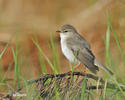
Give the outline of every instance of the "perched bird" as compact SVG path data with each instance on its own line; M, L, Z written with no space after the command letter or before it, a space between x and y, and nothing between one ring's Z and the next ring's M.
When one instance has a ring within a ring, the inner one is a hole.
M79 62L86 66L91 72L92 72L96 74L97 71L99 71L99 67L103 69L103 70L107 72L111 75L113 75L113 73L107 68L103 65L101 63L94 55L91 50L90 45L77 31L72 25L66 24L62 26L61 27L59 30L55 31L59 33L60 33L61 43L61 48L64 55L68 60L72 63L78 64Z

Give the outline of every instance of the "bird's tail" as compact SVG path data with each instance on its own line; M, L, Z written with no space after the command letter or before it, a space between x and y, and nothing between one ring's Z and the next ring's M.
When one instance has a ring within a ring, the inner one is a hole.
M94 62L96 66L100 67L102 69L106 72L110 74L111 75L113 75L113 72L108 69L108 68L101 64L101 62L97 59L95 58Z

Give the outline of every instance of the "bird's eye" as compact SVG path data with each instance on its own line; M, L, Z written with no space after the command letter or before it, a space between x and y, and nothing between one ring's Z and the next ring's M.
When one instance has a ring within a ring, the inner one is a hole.
M64 32L69 32L66 30L64 30Z

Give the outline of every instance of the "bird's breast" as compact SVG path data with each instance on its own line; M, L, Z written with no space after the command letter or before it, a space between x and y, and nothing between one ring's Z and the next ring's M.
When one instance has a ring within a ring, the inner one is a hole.
M72 51L67 45L67 37L62 35L60 36L61 38L61 48L64 55L71 63L76 63L77 61L75 58L75 57Z

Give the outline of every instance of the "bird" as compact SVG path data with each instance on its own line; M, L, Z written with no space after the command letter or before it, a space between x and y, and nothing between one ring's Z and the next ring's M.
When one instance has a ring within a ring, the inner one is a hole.
M55 32L61 33L60 34L60 40L61 48L62 52L67 59L72 63L76 64L76 65L80 63L90 70L92 73L96 74L99 70L99 68L103 69L103 70L111 75L113 75L113 72L111 71L100 62L94 55L91 49L91 47L88 41L78 33L76 29L72 25L68 24L65 24L59 28L60 29Z

